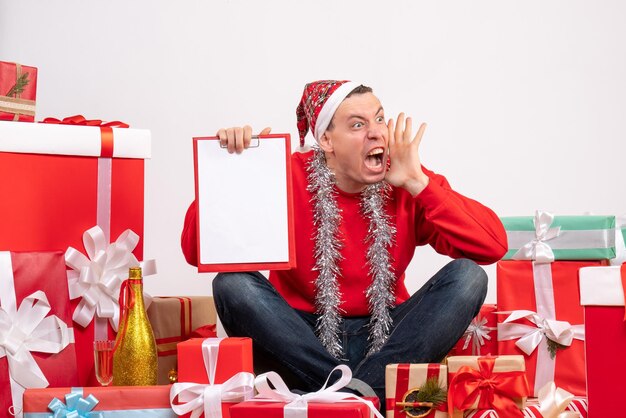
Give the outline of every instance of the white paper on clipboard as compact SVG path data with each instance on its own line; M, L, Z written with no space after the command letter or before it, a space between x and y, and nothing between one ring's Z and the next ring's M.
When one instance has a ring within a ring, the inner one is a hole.
M270 137L258 139L258 146L251 147L238 154L229 154L225 149L221 148L218 140L197 140L198 221L199 235L199 264L230 264L284 262L289 261L289 235L288 212L287 172L285 137Z

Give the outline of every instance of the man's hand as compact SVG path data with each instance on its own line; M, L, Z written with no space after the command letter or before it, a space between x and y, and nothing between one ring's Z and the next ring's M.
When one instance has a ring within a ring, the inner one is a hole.
M423 172L419 155L419 146L426 127L426 123L422 123L415 137L411 138L412 132L412 120L410 117L405 119L404 113L400 113L397 119L397 124L394 129L394 122L391 118L387 125L388 129L390 168L386 173L385 180L390 184L397 187L402 187L415 196L425 189L429 182L428 176Z
M228 152L232 154L235 151L238 155L245 149L249 148L252 136L252 128L248 125L241 127L234 127L226 129L220 129L216 135L220 141L220 145L226 147ZM271 131L271 127L267 127L261 131L259 135L268 135Z

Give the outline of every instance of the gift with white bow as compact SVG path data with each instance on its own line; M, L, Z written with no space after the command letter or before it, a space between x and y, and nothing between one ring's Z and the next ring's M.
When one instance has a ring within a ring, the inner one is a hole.
M615 258L615 216L556 216L546 211L536 211L535 217L505 217L501 219L506 230L509 247L509 251L504 256L503 260L531 260L544 263L559 260L599 260Z
M533 395L538 396L539 390L549 382L553 381L560 387L578 396L584 396L586 392L584 343L585 337L583 308L579 305L578 279L578 270L583 267L601 265L601 261L558 261L551 263L540 263L528 261L500 261L497 265L497 297L500 316L498 326L498 354L523 354L526 361L527 374Z
M0 416L9 416L13 414L20 417L22 412L22 395L25 389L73 385L78 383L77 365L68 295L63 256L61 252L0 252Z
M481 308L479 313L471 322L464 334L451 351L449 355L454 355L458 356L463 355L498 355L496 334L497 324L496 305L492 304L484 304Z
M626 370L626 263L620 266L600 267L590 267L581 269L579 273L580 287L580 302L584 307L586 339L587 380L589 411L590 417L611 417L624 416L625 412L619 405L626 392L626 385L624 381Z
M72 318L77 325L76 329L77 351L81 381L96 386L94 368L93 341L113 339L118 329L120 314L119 299L122 282L128 278L130 267L142 267L142 276L149 276L156 273L156 264L154 260L139 262L133 252L139 243L139 236L130 230L124 231L113 244L108 242L104 232L98 225L86 231L82 236L86 255L74 248L68 248L65 254L65 260L68 267L67 276L70 297L73 301L72 306Z
M39 389L28 389L24 395L24 418L149 418L179 418L169 406L169 386L159 385L155 386L126 386L90 387L70 387Z
M348 366L340 365L331 371L326 381L318 391L301 394L290 391L281 377L275 372L264 373L255 378L255 387L258 393L254 399L241 402L230 409L231 418L245 418L255 416L267 418L361 418L385 418L378 410L378 398L363 398L348 392L340 391L352 380L352 373ZM338 375L338 379L329 385L330 380Z
M170 401L172 409L178 414L197 418L201 416L205 418L228 418L228 410L233 404L254 397L254 379L252 363L252 339L234 337L232 338L208 338L204 339L194 338L178 344L178 356L179 360L178 383L173 384L170 393Z

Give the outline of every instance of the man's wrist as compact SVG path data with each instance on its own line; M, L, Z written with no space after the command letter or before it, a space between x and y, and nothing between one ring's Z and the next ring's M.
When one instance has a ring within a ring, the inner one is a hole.
M428 176L424 174L423 176L420 176L420 178L407 181L403 187L406 190L414 197L421 193L428 185L430 180Z

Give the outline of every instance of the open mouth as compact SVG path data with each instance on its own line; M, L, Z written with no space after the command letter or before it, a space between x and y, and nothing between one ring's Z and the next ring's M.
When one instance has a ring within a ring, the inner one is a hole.
M367 155L365 159L365 165L369 168L374 169L378 169L382 168L383 162L384 152L384 148L380 147L371 150Z

